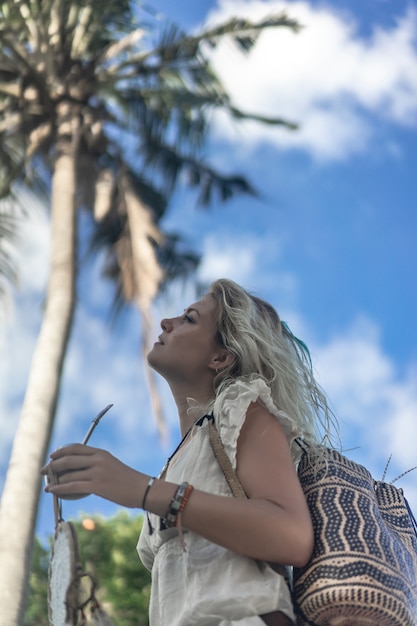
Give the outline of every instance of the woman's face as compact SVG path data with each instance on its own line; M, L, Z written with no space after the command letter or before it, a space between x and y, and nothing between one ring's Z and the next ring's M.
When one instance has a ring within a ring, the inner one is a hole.
M199 379L202 374L212 373L216 368L215 358L223 351L215 341L216 329L214 320L215 304L214 298L210 295L206 295L199 301L191 305L185 310L183 315L173 318L165 319L161 321L162 332L147 357L149 365L161 374L168 380L182 379L187 380Z

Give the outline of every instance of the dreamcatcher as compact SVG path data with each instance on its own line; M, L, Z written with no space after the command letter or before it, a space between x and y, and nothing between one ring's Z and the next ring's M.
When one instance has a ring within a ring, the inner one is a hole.
M75 526L71 522L63 520L62 511L62 502L57 496L53 495L55 530L51 551L48 580L48 618L51 626L102 626L114 626L114 623L101 606L96 598L97 582L94 576L83 569ZM85 445L98 422L104 414L112 405L108 405L94 420L83 442ZM48 482L54 484L58 482L57 476L50 472L47 478Z

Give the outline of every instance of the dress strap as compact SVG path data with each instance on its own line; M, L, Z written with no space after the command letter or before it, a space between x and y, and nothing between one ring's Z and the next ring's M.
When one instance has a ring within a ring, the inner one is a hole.
M196 421L194 425L197 426L202 426L206 420L210 422L214 423L214 416L213 411L212 413L204 415Z

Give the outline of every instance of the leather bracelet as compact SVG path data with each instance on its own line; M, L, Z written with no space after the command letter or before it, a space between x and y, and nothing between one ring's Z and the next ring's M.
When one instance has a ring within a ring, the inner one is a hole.
M165 522L167 527L175 527L177 523L178 516L184 496L189 485L187 482L183 482L177 489L170 503L167 513L165 517Z
M150 490L156 479L156 477L150 477L146 487L142 501L141 509L145 509L146 504L146 500Z

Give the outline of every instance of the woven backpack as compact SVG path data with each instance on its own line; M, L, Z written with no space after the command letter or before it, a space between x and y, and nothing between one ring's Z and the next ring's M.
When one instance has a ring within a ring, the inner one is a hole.
M305 495L312 519L314 534L314 545L312 557L304 568L293 568L292 594L298 626L417 626L417 524L401 489L383 481L375 481L367 469L333 450L327 450L327 464L318 470L311 453L304 449L298 468L298 476ZM210 443L234 497L247 497L225 451L213 419L209 426Z
M315 625L360 626L417 626L417 525L402 490L387 482L374 480L367 469L334 450L327 450L327 466L316 471L314 461L305 449L298 467L298 474L310 511L314 532L314 545L312 557L305 567L293 569L293 596L299 626Z

